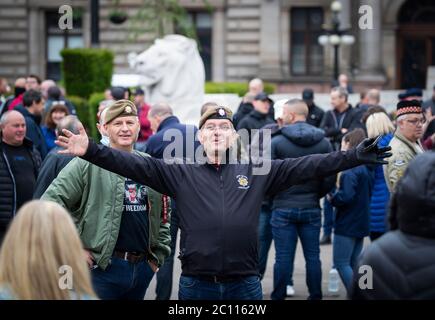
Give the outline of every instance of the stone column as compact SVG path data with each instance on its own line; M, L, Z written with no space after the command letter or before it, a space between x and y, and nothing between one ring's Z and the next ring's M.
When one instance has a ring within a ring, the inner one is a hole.
M283 76L280 65L280 48L281 40L280 36L281 32L280 25L280 0L269 0L267 1L261 1L260 14L260 54L259 77L268 80L281 80Z
M212 41L212 80L217 82L221 81L225 81L225 37L226 33L225 24L225 13L223 7L219 7L214 10L213 16Z
M382 70L382 8L381 1L377 0L360 0L360 6L367 5L371 7L373 16L373 29L362 29L358 25L359 35L359 48L360 72L358 76L359 80L366 81L384 82L386 80ZM358 14L358 22L362 15Z
M46 49L44 44L46 43L45 34L43 27L44 18L42 14L39 10L39 8L31 7L29 11L29 40L28 44L29 52L28 51L29 56L28 73L33 74L39 75L41 78L45 78L46 71L44 67L46 64L45 57L45 53Z
M340 23L340 29L351 29L351 0L338 0L342 5L342 10L339 15ZM342 45L340 48L340 52L339 56L340 62L340 68L339 72L343 72L350 75L352 46Z
M339 18L341 22L341 29L347 29L351 27L351 0L339 0L339 1L342 5L342 10L339 15Z

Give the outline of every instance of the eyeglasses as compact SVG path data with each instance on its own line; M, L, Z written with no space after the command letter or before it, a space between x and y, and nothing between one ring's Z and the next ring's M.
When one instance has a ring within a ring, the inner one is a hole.
M220 131L226 132L232 130L232 127L229 125L226 124L218 126L212 125L208 125L203 128L208 131L215 131L218 127Z
M417 126L418 124L423 125L425 124L426 120L425 118L419 118L421 119L416 119L410 120L406 119L405 121L413 125L413 126Z

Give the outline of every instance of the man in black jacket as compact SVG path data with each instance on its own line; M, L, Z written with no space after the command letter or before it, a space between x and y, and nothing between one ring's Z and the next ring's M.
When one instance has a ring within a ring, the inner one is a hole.
M264 84L262 80L258 78L253 78L249 83L248 87L248 91L243 98L236 112L233 117L233 124L236 129L238 127L238 123L254 109L252 102L255 97L256 96L261 93L264 93ZM269 118L274 119L274 109L273 107L274 101L269 98L269 102L271 106L269 110Z
M333 109L326 112L321 123L320 128L324 129L327 137L331 140L334 150L340 150L341 140L342 138L347 132L357 128L363 128L358 111L357 113L348 102L348 92L344 89L340 87L334 87L331 91L331 104Z
M435 193L435 152L430 151L420 155L411 162L404 175L398 184L390 204L390 231L374 242L365 250L354 276L354 281L351 295L352 299L377 300L401 300L408 299L412 300L435 299Z
M0 127L1 131L0 138L0 232L0 244L2 240L8 225L19 209L24 203L32 199L35 184L41 161L39 153L33 146L31 141L25 138L26 130L26 125L24 117L18 112L13 110L3 114L0 119Z
M78 136L64 130L66 137L59 137L58 145L66 149L61 152L80 156L84 159L103 168L147 185L176 199L180 222L181 236L179 257L182 263L182 272L179 285L179 298L183 300L190 299L240 300L253 299L262 299L261 284L258 273L258 224L260 208L265 195L271 195L312 179L327 176L364 163L386 163L382 159L389 156L388 147L379 149L374 139L365 141L355 149L345 152L339 152L323 155L312 155L296 159L253 161L246 163L237 162L237 151L231 148L236 145L237 135L231 121L232 112L228 108L220 107L213 110L208 110L200 119L198 137L204 149L204 156L194 164L167 164L164 159L145 158L109 148L90 142L82 126Z
M307 105L309 110L309 111L308 115L306 119L306 123L316 127L320 127L320 125L324 116L325 112L319 107L314 103L314 93L312 89L308 88L304 89L304 90L302 94L302 98Z
M293 270L293 264L298 238L300 238L306 262L306 281L309 291L309 299L322 299L321 280L322 276L321 272L320 251L319 241L321 222L321 213L319 200L333 188L335 180L335 175L322 179L314 179L303 184L295 185L275 195L273 200L271 224L276 251L276 258L274 268L274 288L272 294L272 300L283 300L286 295L286 286L291 281ZM327 153L331 152L332 148L329 142L324 136L324 131L316 128L306 122L309 111L307 106L303 100L293 99L284 104L283 121L285 125L281 128L280 133L272 139L272 159L298 158L305 155Z
M253 103L254 109L247 115L238 123L237 130L246 129L248 134L247 139L242 139L245 147L251 144L252 133L254 129L260 129L267 125L275 122L269 115L269 111L271 107L271 103L268 96L264 93L259 93L254 99Z
M41 155L43 160L47 154L48 150L40 125L43 111L44 109L44 102L41 93L32 89L30 89L24 93L23 98L23 106L18 106L14 109L23 114L26 122L27 133L26 135L33 143Z
M326 112L320 126L325 131L325 135L329 138L334 150L340 150L341 140L344 134L357 128L364 128L360 120L360 115L348 102L348 92L343 87L334 87L331 91L331 102L333 109ZM333 221L333 208L329 202L325 197L324 206L323 236L320 243L323 244L331 244L331 237Z
M183 124L179 120L173 113L172 107L165 103L159 103L152 106L148 114L152 129L155 133L148 139L147 143L146 152L151 156L158 159L163 159L166 147L172 144L178 152L182 152L182 154L171 154L171 156L182 158L186 160L190 159L194 160L194 152L199 146L199 142L195 138L198 130L196 126ZM156 300L169 300L171 296L173 272L173 266L176 243L179 226L179 219L176 208L176 203L171 198L171 219L170 223L171 243L171 254L166 258L164 263L157 273L156 296ZM183 139L175 139L180 136Z

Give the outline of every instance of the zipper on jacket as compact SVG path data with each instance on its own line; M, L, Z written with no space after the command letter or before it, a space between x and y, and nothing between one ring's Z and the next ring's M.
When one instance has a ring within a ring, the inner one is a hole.
M110 241L110 235L112 234L114 217L115 211L116 195L113 199L111 213L111 220L109 232L109 236L107 237L107 241L105 246L106 250L105 250L106 252ZM116 182L115 180L115 191L118 186L118 180L120 176L117 175L113 177L117 180ZM113 254L114 249L115 249L117 239L116 241L115 239L115 243L111 252L110 253L109 261L110 261ZM125 185L125 179L121 177L122 182L122 188L124 191ZM104 255L103 251L98 262L96 260L96 264L100 264L99 263ZM110 179L113 184L113 178L111 177ZM121 218L119 219L122 219L122 211L121 214ZM118 237L119 235L119 228L118 230Z
M221 199L222 201L222 219L221 217L222 225L221 233L222 231L221 238L222 236L221 244L225 244L224 230L225 222L225 205L224 192L224 188L222 170L222 166L219 166L218 170L220 185L220 187L222 195ZM224 259L225 255L225 245L222 246L221 266L221 273L224 269L225 263Z
M151 213L152 207L150 198L150 191L149 193L150 188L146 187L147 192L148 212L148 255L149 255L148 260L150 260L149 257L150 257L154 258L154 254L151 248L151 234L152 230L151 225ZM165 205L163 205L162 209L165 210ZM161 263L158 260L157 259L157 264ZM159 226L159 232L160 230L160 224ZM163 199L164 195L162 198L163 202L164 201ZM160 219L160 214L159 217Z
M146 188L147 192L148 210L148 246L149 254L152 255L151 252L151 231L152 233L151 226L151 217L150 219L151 211L151 203L150 199L149 190L150 189Z
M14 196L13 209L12 216L13 218L16 214L16 184L13 173L12 172L9 162L6 155L3 150L3 153L2 151L5 161L6 165L11 176L11 177L13 184Z

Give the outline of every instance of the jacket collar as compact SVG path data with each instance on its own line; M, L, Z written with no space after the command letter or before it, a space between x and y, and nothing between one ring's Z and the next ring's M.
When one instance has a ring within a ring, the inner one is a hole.
M178 118L175 116L169 116L161 122L157 130L157 132L158 132L174 124L176 124L180 123Z
M394 135L394 136L408 147L412 152L415 155L419 154L420 152L416 147L417 144L423 151L422 145L421 147L420 141L417 141L417 143L414 143L409 140L402 135L397 129Z

